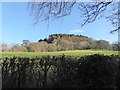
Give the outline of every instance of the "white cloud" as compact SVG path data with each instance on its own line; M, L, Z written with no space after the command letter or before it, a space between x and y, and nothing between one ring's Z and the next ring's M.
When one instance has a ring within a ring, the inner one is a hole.
M72 30L69 32L74 33L83 32L83 30Z

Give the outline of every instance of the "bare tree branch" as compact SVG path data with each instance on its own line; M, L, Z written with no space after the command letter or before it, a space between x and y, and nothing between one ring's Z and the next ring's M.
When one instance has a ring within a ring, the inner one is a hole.
M84 19L84 23L81 25L84 26L86 24L94 22L101 13L106 10L107 6L112 2L95 2L97 3L93 2L91 3L87 4L89 3L80 3L79 7L80 5L79 9L83 12L82 13Z
M48 21L50 19L57 19L65 16L70 15L71 12L73 7L76 2L33 2L28 5L31 7L31 11L32 13L31 14L33 15L36 22L34 23L38 23L40 21Z
M31 15L33 15L35 20L35 24L39 22L40 21L48 21L57 19L70 15L75 5L76 5L79 10L81 11L80 14L81 14L83 18L83 22L81 26L83 26L89 23L91 23L95 21L100 15L104 13L109 6L114 3L113 1L109 2L88 2L90 3L86 2L76 2L77 0L73 2L61 2L63 1L59 2L31 2L29 3L29 7L31 7ZM113 7L113 11L115 11L110 14L111 15L106 16L106 19L110 21L111 22L113 26L117 26L118 24L118 16L120 13L120 12L118 12L116 8ZM113 30L110 32L115 32L119 30L117 29Z

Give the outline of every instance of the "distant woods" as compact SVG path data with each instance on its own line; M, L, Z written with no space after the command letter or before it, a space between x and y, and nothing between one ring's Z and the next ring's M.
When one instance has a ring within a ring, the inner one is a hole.
M23 43L21 45L17 44L12 46L13 47L8 47L8 45L6 44L2 44L2 52L46 52L59 51L74 50L80 50L95 49L105 50L118 51L120 50L119 45L118 43L110 44L108 41L104 40L95 40L91 38L89 38L86 36L81 35L67 34L52 34L51 36L50 34L48 38L38 40L38 42L31 42L28 40L23 40Z

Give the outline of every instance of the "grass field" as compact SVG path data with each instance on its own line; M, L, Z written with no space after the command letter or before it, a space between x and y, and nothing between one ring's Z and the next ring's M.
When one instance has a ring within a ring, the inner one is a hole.
M110 51L96 50L74 50L70 51L64 51L50 52L2 52L1 56L2 54L2 58L7 57L11 57L15 56L20 57L31 57L31 58L36 56L39 57L49 55L54 56L61 55L65 54L64 55L79 56L82 56L94 54L99 54L110 55L115 54L113 55L118 55L118 51Z

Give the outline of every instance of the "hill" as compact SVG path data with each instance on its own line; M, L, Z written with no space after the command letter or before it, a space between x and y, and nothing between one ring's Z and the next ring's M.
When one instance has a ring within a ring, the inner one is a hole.
M5 44L2 51L5 52L48 52L59 51L74 50L84 50L93 49L97 50L95 49L106 50L111 50L118 51L119 47L118 49L118 44L110 44L108 41L104 40L95 40L86 36L81 35L67 34L52 34L47 38L38 40L38 42L32 42L31 44L29 40L23 40L23 43L24 44L20 45L17 44L10 48L7 48L7 47Z
M73 50L80 50L93 49L97 49L110 50L110 46L109 42L104 40L100 40L98 41L93 39L86 36L81 35L67 34L51 34L53 35L49 35L49 37L42 40L43 39L38 40L38 43L42 43L40 44L44 43L45 46L45 42L47 44L46 49L47 47L48 51L58 51ZM45 51L44 49L43 51Z

